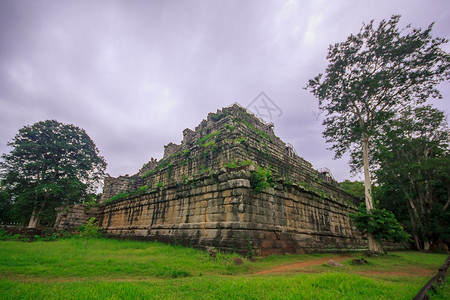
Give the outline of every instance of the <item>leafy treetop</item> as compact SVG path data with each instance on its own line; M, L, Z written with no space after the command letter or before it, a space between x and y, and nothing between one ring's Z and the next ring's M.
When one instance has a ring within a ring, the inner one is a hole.
M353 144L361 144L361 135L375 136L378 128L392 115L406 106L417 103L422 103L431 96L441 98L441 94L435 86L439 83L450 78L450 55L439 48L448 41L443 38L432 38L431 33L433 23L426 30L414 29L405 34L406 29L410 29L410 25L403 29L397 27L401 17L395 14L389 21L383 20L375 30L373 20L368 24L364 24L358 34L349 36L345 42L330 45L327 58L329 62L324 75L320 74L310 80L307 86L318 99L320 109L328 113L324 121L326 129L323 133L328 142L334 143L332 147L338 159L350 149Z
M19 205L29 215L33 209L32 217L38 215L46 209L50 211L56 206L80 201L90 193L95 192L97 185L104 176L104 171L106 167L106 163L93 142L83 129L76 126L63 124L53 120L48 120L36 123L30 126L24 126L8 145L13 148L10 153L2 155L3 161L0 165L4 186L11 194L16 206Z

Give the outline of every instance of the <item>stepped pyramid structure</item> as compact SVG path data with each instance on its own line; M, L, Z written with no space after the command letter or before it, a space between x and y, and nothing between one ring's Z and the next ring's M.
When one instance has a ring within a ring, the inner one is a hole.
M143 239L176 242L199 247L211 247L243 253L252 252L258 255L267 255L271 254L361 250L367 248L367 241L350 222L349 213L355 212L358 200L341 189L328 173L315 170L310 163L298 156L292 146L281 141L274 133L274 125L266 123L237 104L213 112L193 130L184 129L182 144L171 143L165 146L164 157L159 161L152 159L134 176L106 177L100 208L91 210L90 214L95 216L106 233L114 237ZM62 217L58 226L65 227L71 223L69 213Z

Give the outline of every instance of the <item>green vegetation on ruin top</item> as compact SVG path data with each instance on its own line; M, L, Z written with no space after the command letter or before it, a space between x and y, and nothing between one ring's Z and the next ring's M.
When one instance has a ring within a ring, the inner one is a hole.
M216 130L218 131L215 131L199 139L196 143L198 144L202 144L208 141L213 137L217 135L221 134L221 130Z
M229 162L224 164L224 167L231 169L234 169L250 165L254 165L254 163L253 162L249 160L245 160L238 163L238 161L236 159L232 161L234 162Z

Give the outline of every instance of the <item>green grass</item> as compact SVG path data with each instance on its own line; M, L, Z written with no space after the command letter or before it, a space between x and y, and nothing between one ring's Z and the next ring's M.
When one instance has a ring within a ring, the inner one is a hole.
M370 264L361 266L350 265L350 259L344 262L344 268L332 268L321 265L307 268L305 273L294 273L263 275L253 275L258 271L295 262L332 257L334 254L322 254L271 256L250 261L241 257L245 263L237 265L231 260L239 255L219 253L216 259L211 259L207 253L195 249L153 242L123 241L108 239L90 239L87 249L84 249L84 240L72 238L53 242L37 242L29 243L13 241L0 241L0 299L411 299L430 278L421 274L411 276L379 275L383 272L405 271L409 268L419 268L436 272L444 261L447 255L412 252L398 252L385 256L366 258ZM431 299L446 299L450 294L448 283L444 290ZM378 275L371 275L366 272L378 272Z
M21 243L17 242L1 242L0 247L0 274L17 275L29 275L37 277L94 278L98 277L143 278L153 277L158 278L170 278L175 277L179 274L189 274L189 276L199 276L205 274L234 274L245 271L248 263L238 266L234 265L230 254L219 254L217 260L211 260L205 252L179 246L174 246L156 242L120 241L109 239L90 239L87 249L84 249L85 239L67 239L52 243L46 242Z
M213 276L201 278L190 278L166 280L135 281L131 282L92 281L70 282L40 283L15 282L7 280L0 281L1 290L0 298L5 299L21 298L26 294L26 298L71 299L145 299L149 298L178 299L411 299L414 295L414 284L410 283L399 286L397 283L383 280L375 280L357 275L325 273L326 274L304 274L289 276L241 276L232 277L220 276Z
M393 252L383 256L371 257L364 257L368 262L370 264L361 266L357 265L352 265L350 259L344 262L345 267L337 270L343 272L356 272L360 271L371 272L406 272L411 268L431 270L437 274L439 267L443 265L447 255L439 254L434 254L411 251L403 251L401 252ZM326 269L326 266L317 266L312 269L318 271L322 271ZM361 257L355 254L354 254L355 258Z

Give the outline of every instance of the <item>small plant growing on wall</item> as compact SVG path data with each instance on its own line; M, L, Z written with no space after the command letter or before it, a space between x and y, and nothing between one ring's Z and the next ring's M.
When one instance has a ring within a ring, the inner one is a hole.
M234 131L235 128L236 127L229 124L226 124L225 126L227 130L231 131L230 132Z
M150 188L146 185L139 187L138 192L140 194L142 194L148 191L149 189Z
M251 183L253 187L253 192L255 193L259 193L263 191L264 189L275 186L274 185L272 173L270 167L268 168L259 167L258 170L252 173L251 182Z
M247 256L250 258L252 258L254 254L253 253L253 249L252 244L249 237L248 239L247 237L247 251L248 249Z
M224 164L224 168L225 167L229 169L236 169L238 168L247 166L255 164L252 161L248 160L243 161L239 163L238 163L236 159L234 159L233 162L228 162Z

